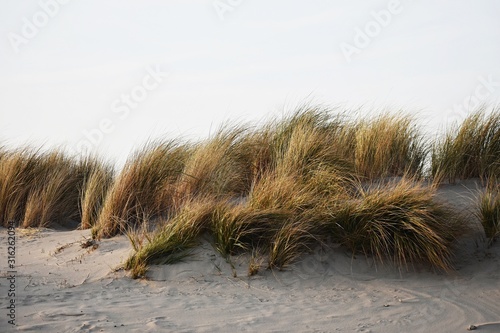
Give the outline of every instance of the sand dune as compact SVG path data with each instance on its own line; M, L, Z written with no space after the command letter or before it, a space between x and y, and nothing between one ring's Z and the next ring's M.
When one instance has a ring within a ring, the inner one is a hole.
M318 249L284 271L262 270L257 276L247 277L247 257L233 257L230 264L214 250L208 239L202 240L200 245L185 262L169 266L153 266L148 274L148 280L131 280L119 267L132 250L126 236L102 240L97 248L80 246L90 237L90 231L69 231L44 229L36 231L17 230L16 257L16 328L9 324L7 314L9 280L5 278L0 279L1 301L0 331L55 332L224 332L246 331L277 332L465 332L471 323L481 332L500 332L500 243L486 248L479 230L459 241L456 262L457 271L447 274L435 272L426 267L415 266L404 270L374 262L363 256L353 256L342 248ZM442 188L443 197L458 205L472 195L472 191L459 185ZM6 276L7 229L1 228L2 275Z

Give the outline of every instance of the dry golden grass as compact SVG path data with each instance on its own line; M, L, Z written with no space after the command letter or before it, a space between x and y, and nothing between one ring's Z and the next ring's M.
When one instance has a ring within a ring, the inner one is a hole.
M253 251L249 262L248 272L247 274L249 277L258 274L263 265L264 259L257 251Z
M186 202L178 214L163 223L159 229L149 233L147 226L143 226L138 230L130 229L128 235L136 252L128 259L125 265L126 269L131 270L132 276L135 278L144 276L147 268L150 264L169 264L174 263L186 257L186 251L195 246L199 235L209 226L213 213L213 209L215 204L211 198L198 198Z
M32 226L45 227L49 226L53 222L61 222L65 219L75 220L79 219L78 199L79 195L78 190L79 181L75 163L71 160L65 157L63 153L55 151L49 153L40 155L38 164L36 168L32 170L35 174L34 182L32 184L25 205L25 211L22 223L22 227L28 227Z
M464 229L462 217L435 199L435 187L420 182L429 149L412 117L402 113L384 113L376 117L360 119L320 107L303 106L288 116L272 120L261 127L225 126L210 138L201 142L160 141L147 144L131 157L115 178L113 168L97 157L73 159L56 150L45 153L27 148L11 151L0 147L0 217L3 225L12 220L24 226L47 226L54 222L81 221L81 228L92 228L93 238L109 237L126 232L135 251L125 264L134 277L145 276L149 264L172 263L185 257L203 231L211 235L216 249L226 257L241 252L258 253L258 260L253 254L248 273L253 274L263 267L283 269L313 247L333 238L353 251L373 255L380 261L388 260L402 267L422 260L439 269L450 269L454 240ZM436 180L475 177L488 178L492 190L498 187L500 114L496 108L489 116L481 111L467 119L458 130L433 146L431 173ZM488 216L487 235L494 235L493 226L496 199L483 199L482 216Z
M492 187L486 189L485 192L480 195L478 199L478 208L476 214L482 225L486 236L490 244L494 242L500 235L500 188L496 188Z
M289 212L283 209L253 209L244 204L233 205L229 203L221 203L215 208L210 230L213 235L216 249L224 256L266 247L270 239L279 228L289 217Z
M101 212L101 210L109 190L113 184L114 176L114 169L96 156L87 156L81 163L81 169L85 170L83 178L83 185L80 193L81 221L80 229L85 229L93 227L97 222Z
M0 162L0 214L3 226L10 220L23 227L50 227L53 223L75 225L80 221L82 213L80 207L80 196L86 176L100 166L98 162L87 166L85 162L68 157L61 150L51 150L44 152L27 147L21 149L3 152Z
M215 198L237 197L246 195L250 186L251 178L251 164L252 152L245 138L246 129L236 126L221 129L210 139L197 145L187 159L181 175L178 181L175 185L179 196L183 199L209 195Z
M405 175L422 176L423 168L427 152L425 143L419 130L411 117L402 113L396 113L392 114L386 113L373 118L361 121L356 134L355 165L357 174L367 179L371 179Z
M335 238L354 252L362 252L368 254L372 254L381 261L388 258L399 266L406 266L410 263L419 262L426 262L437 268L448 270L452 267L451 263L454 239L466 231L464 220L462 216L435 198L435 187L418 183L411 179L402 179L396 182L374 185L366 190L360 186L359 195L347 201L339 202L333 207L330 220Z
M289 174L307 177L309 173L321 167L323 169L328 168L332 171L350 173L354 171L352 162L353 158L347 153L346 149L353 141L351 125L342 115L332 116L327 109L306 107L302 107L297 111L281 120L276 120L269 125L268 132L273 133L270 137L271 169L274 173L285 176Z
M284 224L276 233L271 241L269 252L268 268L273 268L282 269L287 266L310 249L310 245L314 243L317 239L313 233L315 226L311 221L296 219Z
M433 190L405 179L377 190L363 191L359 179L374 180L397 176L410 176L416 179L421 177L427 151L423 140L411 117L401 114L385 114L367 121L350 120L343 115L332 116L327 109L304 107L280 120L273 120L259 130L251 131L237 127L220 132L208 142L197 145L189 159L178 183L173 183L169 193L182 193L181 198L194 198L198 195L211 197L214 201L213 211L208 220L216 248L225 256L241 252L257 252L268 255L267 267L282 269L313 246L324 242L334 229L334 237L354 251L373 253L381 260L389 258L401 266L416 261L427 261L437 268L449 269L454 237L462 231L459 222L441 227L448 219L456 217L451 210L434 201ZM168 230L168 248L172 249L175 242L183 242L184 238L176 234L185 230L171 226ZM150 263L148 259L138 261L140 268ZM167 225L176 223L175 215Z
M447 132L444 137L440 138L434 145L432 149L432 163L431 172L433 177L440 181L445 179L452 183L459 179L480 178L486 181L492 177L496 182L500 177L500 107L496 107L489 109L483 106L477 109L464 120L460 125L454 124Z
M32 187L35 182L36 175L35 171L40 162L40 152L29 148L23 148L4 152L0 161L0 218L3 226L7 226L8 221L13 221L20 223L24 218L25 205Z
M127 225L134 225L138 223L136 218L144 214L151 216L161 216L168 213L172 202L163 197L164 201L159 203L158 198L168 185L176 182L183 170L186 161L191 151L191 147L174 141L156 142L149 143L127 161L123 169L110 188L97 222L93 227L93 235L98 238L103 237L111 237L127 229Z
M145 149L127 164L113 186L103 207L96 233L98 237L108 237L114 235L124 228L126 224L135 224L134 218L140 211L155 217L169 218L176 215L178 211L182 210L185 203L198 197L212 196L214 199L231 198L245 195L250 185L251 179L251 162L252 150L244 136L246 130L236 127L227 130L222 129L213 138L195 145L182 145L175 142L163 143L157 146L150 146Z

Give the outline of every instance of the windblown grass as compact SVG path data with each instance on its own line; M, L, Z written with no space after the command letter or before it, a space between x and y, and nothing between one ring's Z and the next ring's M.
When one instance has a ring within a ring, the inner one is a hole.
M496 107L488 111L486 107L481 107L470 115L458 126L455 124L444 136L435 143L432 149L432 164L431 171L434 178L438 180L447 180L453 184L457 179L480 178L484 180L492 178L497 181L500 177L500 108Z
M313 231L315 225L313 219L306 217L315 215L312 211L320 209L322 196L310 187L305 186L298 176L284 175L269 174L259 178L252 187L247 198L235 204L228 203L220 206L213 217L212 230L216 247L224 256L241 252L260 252L269 254L269 266L282 269L300 254L308 234L299 233L309 229ZM315 218L320 218L317 213Z
M3 152L0 162L0 217L4 226L10 220L23 227L46 227L56 223L64 225L77 225L82 217L82 211L80 205L81 193L88 176L103 166L96 160L92 163L88 163L84 158L82 162L67 156L60 150L51 150L44 152L27 147L21 149Z
M12 220L23 226L46 226L54 222L81 221L81 228L92 228L93 237L98 238L127 233L135 252L124 265L136 277L144 276L149 265L175 262L185 257L203 232L212 237L215 248L225 256L246 252L254 254L248 274L256 274L266 257L268 269L283 269L316 246L325 245L332 239L353 251L372 255L379 261L390 261L402 267L422 260L437 268L447 270L451 268L454 240L465 230L462 217L436 199L434 186L421 183L429 148L412 117L400 112L362 119L320 107L302 106L295 112L280 119L274 119L259 128L240 126L225 126L208 139L197 143L185 143L175 140L149 143L131 157L115 178L113 168L96 157L72 159L57 151L43 152L27 148L13 151L0 148L0 217L3 225ZM499 143L500 114L496 108L490 115L480 112L468 118L455 133L449 132L447 136L432 147L431 175L437 180L476 177L488 178L491 190L497 188L500 150ZM488 237L496 237L494 213L498 211L498 194L482 199L481 216L485 218Z
M489 240L490 244L494 242L500 235L500 189L496 189L491 187L492 188L486 190L479 198L478 203L478 209L476 214L482 225L486 236Z
M315 172L310 171L306 178L302 174L280 173L267 173L256 180L246 198L237 204L221 206L214 216L212 231L215 239L216 247L223 255L234 254L237 250L249 252L254 251L269 254L268 267L282 269L303 253L311 243L317 242L321 237L324 226L322 220L327 214L327 208L330 202L349 195L348 189L341 186L348 184L349 180L342 178L331 172L327 174L320 169Z
M140 212L153 216L167 218L174 216L182 209L184 203L198 197L211 196L215 199L232 198L245 195L249 188L251 181L251 162L252 150L244 140L245 129L235 128L221 129L213 138L195 145L182 145L175 142L162 143L157 146L146 147L141 153L127 164L111 189L109 196L104 205L96 233L100 237L109 237L118 233L128 224L132 225L136 223L133 219Z
M181 175L176 185L177 189L178 195L182 199L209 195L217 199L224 198L232 198L246 195L250 186L251 180L251 169L252 147L249 147L245 138L246 129L236 126L221 129L210 139L197 145L187 159Z
M25 206L32 187L35 182L36 176L36 168L40 162L40 152L29 148L23 148L12 151L7 151L3 152L0 162L0 217L3 226L7 226L8 221L13 221L20 224L24 218Z
M218 206L214 213L211 231L213 233L215 246L222 255L226 256L240 252L248 252L253 249L264 248L276 231L289 217L287 210L269 209L262 209L260 210L252 209L243 204L233 205L227 203Z
M267 129L271 133L270 140L271 167L264 171L271 170L277 174L285 176L289 174L307 178L309 173L321 167L323 169L327 168L337 172L353 173L352 153L346 151L354 139L351 127L352 125L342 114L334 116L327 109L302 107L290 116L286 117L282 120L272 122Z
M96 156L87 156L81 163L80 168L87 171L84 172L82 189L80 193L81 219L81 229L85 229L93 227L97 222L109 190L113 184L114 176L114 169Z
M452 266L453 241L466 230L463 219L460 215L444 204L437 201L435 197L435 188L418 184L408 179L403 179L398 182L373 186L366 190L360 188L359 195L351 200L340 202L332 209L331 220L334 237L337 237L339 242L349 248L354 252L362 252L366 254L372 254L381 261L388 258L399 266L406 266L410 263L419 262L426 262L437 268L449 270Z
M109 190L97 222L93 228L93 235L97 237L111 237L126 230L128 226L133 226L139 222L136 218L144 214L155 217L168 213L172 201L162 197L165 201L159 202L158 198L164 190L177 181L183 170L186 161L191 151L191 147L174 141L158 142L149 143L127 161L123 169Z
M209 198L197 198L199 199L187 201L179 213L171 219L165 222L159 230L149 233L146 226L135 231L132 229L128 234L131 241L136 251L125 263L125 268L131 271L134 278L141 277L145 274L147 267L151 264L169 264L177 262L187 256L186 251L193 247L197 244L197 238L209 225L213 214L214 202ZM148 242L143 241L144 237Z
M360 181L381 180L387 177L410 176L416 179L421 178L427 152L425 143L412 118L403 114L385 114L370 121L350 120L343 114L333 116L327 109L304 107L281 120L273 120L259 130L225 129L207 142L196 145L187 159L179 180L166 193L174 193L191 204L199 196L213 198L212 214L205 219L217 250L226 256L242 252L268 254L267 267L282 269L315 246L325 243L327 238L332 236L353 250L374 254L381 260L388 258L401 266L417 261L426 261L439 268L449 269L453 239L462 231L460 221L450 222L456 215L434 199L433 190L406 179L395 185L381 185L380 189L363 190ZM184 228L173 227L186 211L182 201L177 201L178 212L169 218L166 229L156 234L149 243L160 254L159 248L164 246L169 257L177 248L184 249ZM150 255L139 255L140 260L132 259L130 267L136 266L142 269L152 262Z
M273 268L282 269L294 261L304 253L310 250L312 245L317 239L312 231L316 227L308 221L295 220L284 224L278 231L273 238L270 245L269 254L268 268Z
M349 117L344 113L332 114L331 110L311 107L302 107L289 117L271 124L274 129L274 136L272 140L272 150L277 169L294 172L305 173L319 165L328 166L338 171L342 171L367 179L372 179L408 175L420 177L428 154L427 144L413 117L403 112L393 113L384 113L378 116L367 119L354 119Z
M80 216L78 202L79 204L79 185L81 185L81 179L74 161L68 158L63 153L56 151L40 155L37 166L32 170L34 173L34 180L31 186L25 205L25 209L22 227L47 227L53 222L61 222L68 219L75 221L79 220Z
M412 117L402 113L396 113L392 114L386 113L371 119L361 121L359 128L356 133L355 164L357 175L369 179L408 175L421 177L423 173L423 169L427 152L426 145L421 134Z

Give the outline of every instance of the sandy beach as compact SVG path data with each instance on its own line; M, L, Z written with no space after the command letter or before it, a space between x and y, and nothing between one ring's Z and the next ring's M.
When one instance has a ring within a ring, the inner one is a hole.
M498 243L488 248L479 228L459 241L456 254L455 271L448 274L417 266L402 270L387 264L382 265L362 255L354 256L341 247L319 248L307 255L284 271L261 270L256 276L247 277L248 257L234 257L228 262L213 247L208 237L200 240L200 244L185 261L174 265L150 267L147 279L133 280L120 267L132 250L126 235L101 240L96 247L81 247L90 237L90 230L16 229L15 294L15 327L8 322L9 276L6 272L7 229L2 227L0 249L2 256L2 302L1 331L54 332L230 332L238 331L285 332L465 332L470 325L475 325L480 332L500 332L500 247ZM470 201L474 193L469 185L444 185L439 194L459 207Z
M500 333L500 1L417 1L243 1L239 0L183 1L130 1L9 0L1 6L0 101L0 333L27 332L51 333L92 332L301 332L450 333L474 331Z

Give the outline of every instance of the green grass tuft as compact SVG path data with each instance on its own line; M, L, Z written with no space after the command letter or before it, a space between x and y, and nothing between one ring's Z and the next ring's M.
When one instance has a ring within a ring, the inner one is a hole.
M187 202L182 208L180 212L169 220L162 224L160 228L150 233L148 226L142 225L138 231L133 229L128 232L130 240L135 248L136 252L126 261L125 268L131 270L134 278L141 275L133 272L144 272L148 265L155 264L171 264L183 259L187 256L186 251L194 247L197 243L197 239L203 230L207 229L212 218L212 213L214 202L210 198L206 199L198 199Z

